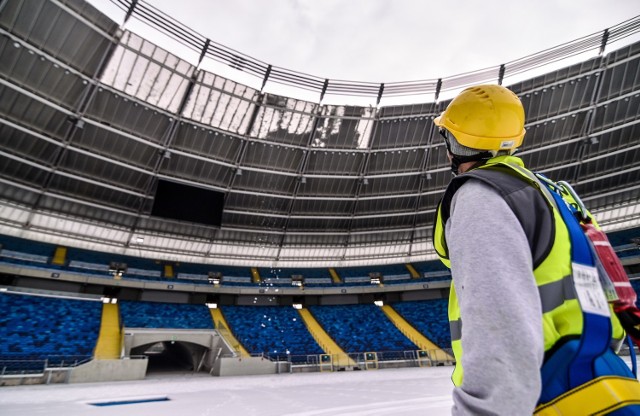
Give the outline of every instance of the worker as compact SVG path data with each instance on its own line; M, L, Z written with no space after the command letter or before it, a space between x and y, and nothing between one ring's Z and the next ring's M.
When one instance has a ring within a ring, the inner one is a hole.
M608 306L601 287L592 288L592 266L585 266L588 285L581 280L583 267L574 258L580 245L570 218L563 216L568 208L557 194L554 198L538 177L524 167L523 160L513 155L525 137L525 117L523 105L517 95L505 87L494 85L480 85L463 90L434 121L443 139L454 176L438 206L434 230L434 246L441 260L451 269L452 283L450 291L449 314L453 350L456 362L452 378L454 385L452 414L457 415L520 415L593 414L604 408L616 415L640 415L640 385L628 365L615 353L625 335L619 322ZM608 392L621 389L627 392L614 397ZM595 301L596 309L580 304Z

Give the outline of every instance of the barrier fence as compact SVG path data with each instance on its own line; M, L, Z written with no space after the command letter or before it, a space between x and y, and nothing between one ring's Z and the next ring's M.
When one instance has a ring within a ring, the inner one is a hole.
M79 355L52 355L42 359L22 359L4 358L0 357L0 377L4 376L21 375L40 375L44 374L46 370L53 369L69 368L76 367L92 360L93 356Z
M260 356L275 362L288 364L290 372L317 371L321 372L334 371L361 370L372 370L386 368L417 367L425 367L455 365L452 349L439 349L437 350L415 350L393 351L374 351L340 354L317 354L299 355L277 354L264 354Z

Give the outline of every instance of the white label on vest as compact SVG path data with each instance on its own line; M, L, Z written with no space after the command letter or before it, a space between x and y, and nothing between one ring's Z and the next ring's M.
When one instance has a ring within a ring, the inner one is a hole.
M574 285L579 302L582 310L587 313L591 313L603 316L610 316L608 303L599 279L598 271L595 267L572 263Z

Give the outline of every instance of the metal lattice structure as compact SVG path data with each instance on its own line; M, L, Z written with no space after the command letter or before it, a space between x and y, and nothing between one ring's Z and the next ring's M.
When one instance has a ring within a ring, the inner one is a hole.
M520 154L528 166L553 178L569 180L608 230L637 226L640 222L640 42L604 54L608 43L640 33L640 16L599 33L496 67L443 79L381 84L328 80L271 66L219 45L181 25L143 1L115 0L128 18L141 19L200 53L200 62L188 62L123 28L81 0L0 1L0 233L133 255L220 264L333 266L418 261L434 257L430 239L437 201L450 179L444 145L431 122L448 104L438 100L440 93L480 82L505 83L512 77L593 49L600 54L579 63L509 85L523 100L527 117L527 135ZM221 228L166 220L150 216L155 189L160 178L224 192L225 202ZM431 100L422 104L357 106L321 104L326 94L371 97L377 105L386 97L426 94ZM202 61L212 59L256 77L257 85L250 87L199 68ZM266 83L280 83L319 94L317 103L264 92Z

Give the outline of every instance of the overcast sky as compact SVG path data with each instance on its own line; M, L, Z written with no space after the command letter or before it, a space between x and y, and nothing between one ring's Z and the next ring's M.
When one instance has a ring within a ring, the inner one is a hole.
M384 82L418 80L440 78L494 66L600 31L640 14L640 0L538 0L530 1L484 0L480 1L466 0L430 1L423 0L145 0L149 3L212 40L267 63L324 78L358 81ZM112 6L110 0L89 0L103 11ZM110 16L122 24L124 13L120 11L120 16ZM135 31L134 25L126 25Z

